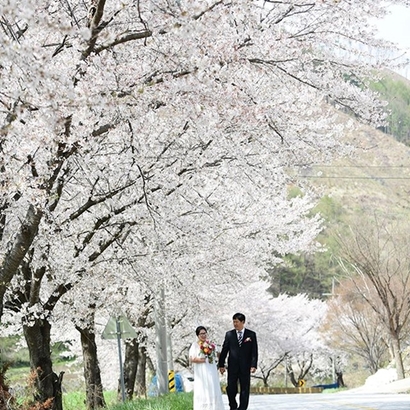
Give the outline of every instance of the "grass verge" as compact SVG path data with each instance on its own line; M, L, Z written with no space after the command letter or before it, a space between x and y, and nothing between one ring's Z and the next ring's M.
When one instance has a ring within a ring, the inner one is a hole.
M135 400L123 403L115 403L116 398L114 393L108 392L103 394L106 400L108 410L193 410L193 393L173 393L159 397L144 399L135 399ZM63 399L63 408L66 410L85 410L85 394L74 392L70 393L64 394Z
M62 397L63 407L64 410L86 410L86 394L82 390L77 392L73 392L63 393L63 399ZM116 392L112 391L105 391L104 394L104 398L108 409L110 409L118 403L117 396Z

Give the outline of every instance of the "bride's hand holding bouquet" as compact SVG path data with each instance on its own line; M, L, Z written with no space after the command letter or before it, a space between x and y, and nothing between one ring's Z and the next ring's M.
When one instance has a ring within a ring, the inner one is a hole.
M204 340L206 341L199 341L200 352L203 357L208 360L209 363L213 363L216 357L216 344L208 340Z

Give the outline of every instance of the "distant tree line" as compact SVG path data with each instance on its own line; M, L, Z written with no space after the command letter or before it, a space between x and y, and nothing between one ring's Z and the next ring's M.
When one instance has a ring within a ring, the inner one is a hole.
M398 79L392 76L385 76L380 82L372 83L371 88L380 93L381 98L387 102L386 110L388 114L387 119L387 124L383 127L380 128L380 130L395 137L399 141L410 147L410 87L408 82L404 79Z

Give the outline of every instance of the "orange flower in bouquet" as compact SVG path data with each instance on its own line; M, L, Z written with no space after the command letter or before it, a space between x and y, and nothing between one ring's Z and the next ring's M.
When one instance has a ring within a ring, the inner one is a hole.
M208 363L213 363L214 360L216 355L216 346L213 342L209 341L205 340L207 341L199 342L200 351L202 355L206 358L208 358Z

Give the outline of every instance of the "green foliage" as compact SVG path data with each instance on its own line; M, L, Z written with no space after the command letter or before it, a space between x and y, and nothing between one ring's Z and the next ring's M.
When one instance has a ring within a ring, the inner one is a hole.
M271 270L272 284L270 290L274 296L284 293L291 295L295 295L299 293L306 293L312 296L318 297L323 291L322 286L316 275L314 267L314 255L297 255L289 254L284 257L284 263L275 267Z
M314 213L320 213L323 218L324 218L327 225L331 225L337 223L343 222L344 211L342 205L334 200L331 196L325 195L320 200L314 210Z
M16 336L2 337L0 339L0 347L1 345L0 354L0 360L7 361L13 364L13 367L27 366L29 363L29 357L27 349L20 348L15 346L19 346L19 341L22 336L14 335Z
M322 244L324 248L321 252L317 252L314 254L289 254L284 257L284 263L267 270L271 279L271 284L270 291L275 296L284 293L291 295L295 295L299 293L305 293L314 298L322 298L324 294L331 292L332 286L332 279L340 274L338 265L333 256L337 250L337 246L332 233L332 227L337 226L340 230L345 224L346 215L342 205L329 196L323 196L311 214L320 214L324 220L325 228L318 238L318 242ZM296 188L292 192L297 193Z
M379 82L371 84L371 88L379 93L381 97L381 99L387 101L388 104L385 110L389 113L387 118L388 126L384 131L395 136L397 140L407 145L410 145L410 87L407 81L389 76L387 76Z
M30 364L29 352L27 348L23 347L20 347L20 340L23 335L12 335L14 336L0 337L0 361L6 361L11 363L13 369L22 368L28 368ZM67 363L67 357L64 357L64 353L68 351L68 342L61 342L63 341L53 344L52 349L51 356L54 364L57 364L61 362Z
M71 342L60 341L53 344L51 348L51 355L53 363L54 364L61 363L67 363L67 361L70 361L75 359L75 357L68 356L69 352L69 346Z
M288 192L288 198L291 199L298 197L304 196L302 191L298 186L294 185L293 185L289 187Z
M129 402L122 404L118 404L110 408L110 410L193 410L193 393L174 393L163 396L157 398L139 399Z

